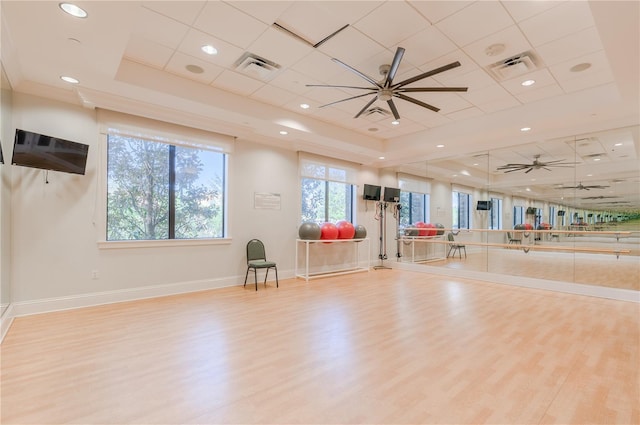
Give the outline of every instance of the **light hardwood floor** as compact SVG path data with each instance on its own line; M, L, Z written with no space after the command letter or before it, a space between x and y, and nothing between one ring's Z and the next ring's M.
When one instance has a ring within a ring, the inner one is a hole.
M371 423L524 424L569 423L636 424L640 422L640 380L639 376L640 312L638 304L543 291L398 270L381 270L310 281L286 280L266 288L238 287L18 318L1 345L1 424L248 423Z

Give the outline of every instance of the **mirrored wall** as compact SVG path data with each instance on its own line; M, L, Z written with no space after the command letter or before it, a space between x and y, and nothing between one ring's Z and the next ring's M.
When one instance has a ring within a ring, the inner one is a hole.
M640 205L639 127L625 127L596 133L584 134L435 160L412 163L394 168L400 186L405 185L408 191L417 186L404 184L408 181L423 182L429 206L423 220L414 220L408 216L420 216L415 205L403 205L403 220L399 226L401 261L458 269L636 290L640 290ZM420 221L441 225L437 231L421 229ZM420 193L415 191L412 198L419 199Z

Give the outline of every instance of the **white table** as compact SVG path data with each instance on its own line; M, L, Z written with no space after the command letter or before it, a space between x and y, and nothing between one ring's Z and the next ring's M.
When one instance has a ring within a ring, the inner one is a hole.
M370 241L367 237L363 239L346 239L324 240L316 240L296 239L295 270L295 277L304 278L307 282L311 279L315 278L332 276L344 274L368 271L370 270ZM344 268L327 271L313 272L309 272L310 256L310 246L317 243L330 244L335 244L334 246L341 244L353 244L353 251L355 267ZM304 252L304 270L299 273L298 268L299 251L301 246ZM366 260L361 261L359 255L360 245L365 245Z

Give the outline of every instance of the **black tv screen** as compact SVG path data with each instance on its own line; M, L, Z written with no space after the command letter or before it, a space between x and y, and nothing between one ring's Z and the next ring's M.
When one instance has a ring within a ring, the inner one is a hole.
M379 186L365 184L364 187L363 199L366 200L380 201L381 187Z
M487 211L491 209L491 202L489 201L477 201L477 205L476 209L478 210Z
M385 187L383 200L386 202L399 202L400 200L400 189L397 188Z
M565 211L563 210L559 210L557 213L558 216L565 216Z
M86 163L88 152L88 145L23 130L16 129L12 161L13 165L23 166L48 170L58 171L76 174L85 174Z

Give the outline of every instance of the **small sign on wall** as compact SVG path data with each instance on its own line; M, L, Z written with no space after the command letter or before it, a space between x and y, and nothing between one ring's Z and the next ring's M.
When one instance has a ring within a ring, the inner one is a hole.
M260 209L281 210L281 195L278 193L254 192L254 209Z

